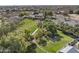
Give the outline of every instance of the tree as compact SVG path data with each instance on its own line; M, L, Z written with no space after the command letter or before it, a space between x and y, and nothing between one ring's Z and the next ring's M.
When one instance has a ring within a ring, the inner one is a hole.
M75 14L79 14L79 10L75 12Z
M40 38L38 44L42 46L46 46L47 45L47 41L43 39L46 39L44 38Z
M73 10L69 10L69 14L73 14Z
M37 26L40 28L43 28L43 21L38 20Z
M51 12L50 10L47 14L47 15L52 16L53 16L52 10Z
M44 23L44 27L45 27L47 31L50 31L54 36L57 32L56 25L55 26L54 22L50 21L45 21Z
M38 47L37 46L35 43L31 43L31 45L27 46L27 51L25 52L30 53L35 53L36 51L34 50Z
M24 39L25 37L26 41L32 41L34 39L32 35L31 35L29 30L25 30L25 34Z
M22 12L18 15L21 17L25 16L26 15L28 14L26 12Z
M13 52L11 53L18 52L22 52L20 51L21 45L20 43L16 38L12 37L10 39L9 38L7 42L7 39L3 38L1 40L0 47L1 45L4 49L3 52L5 52L4 50L8 49L9 51L5 51L7 52Z

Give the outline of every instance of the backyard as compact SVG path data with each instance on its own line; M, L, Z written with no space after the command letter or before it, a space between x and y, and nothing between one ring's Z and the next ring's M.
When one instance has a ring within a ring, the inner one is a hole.
M39 32L39 29L37 25L36 21L35 21L31 19L25 19L19 23L16 29L17 30L12 31L14 32L9 32L7 36L6 38L4 34L4 36L3 37L7 39L4 40L8 41L12 40L9 38L13 37L18 39L16 40L19 40L21 43L20 42L21 46L20 48L22 51L26 51L25 50L28 45L30 45L30 41L29 43L24 37L25 34L24 31L27 30L31 33L30 34L34 35ZM37 45L36 52L41 53L45 52L46 54L48 52L53 53L51 52L55 53L56 52L67 45L67 44L73 40L74 39L62 33L63 32L58 30L57 33L62 37L60 41L54 42L50 39L52 38L45 38L44 40L48 41L47 42L47 45L46 46L42 46L37 43L37 41L33 42ZM41 29L41 28L40 27L40 29ZM47 40L47 39L48 39L49 40Z

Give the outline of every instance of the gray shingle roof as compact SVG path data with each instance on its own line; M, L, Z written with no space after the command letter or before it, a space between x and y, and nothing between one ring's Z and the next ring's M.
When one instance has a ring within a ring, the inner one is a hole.
M73 47L74 48L70 49L67 53L78 53L78 51Z
M60 52L65 53L79 53L79 51L77 51L77 49L73 46L69 46L68 44L68 46L60 50Z

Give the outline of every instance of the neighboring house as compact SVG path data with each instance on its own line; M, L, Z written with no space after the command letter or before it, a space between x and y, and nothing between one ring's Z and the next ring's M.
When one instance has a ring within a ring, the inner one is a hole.
M38 19L43 19L44 17L43 13L37 13L39 14L35 14L35 18Z
M79 53L79 42L78 42L73 46L71 46L69 45L59 51L59 53Z
M72 46L69 46L65 47L65 48L60 50L59 53L77 53L79 52L75 49L76 48Z
M37 14L31 14L27 16L24 16L24 18L28 18L37 19L41 20L45 18L44 17L43 13L39 13Z
M56 21L56 16L46 16L46 18L51 19L55 19Z

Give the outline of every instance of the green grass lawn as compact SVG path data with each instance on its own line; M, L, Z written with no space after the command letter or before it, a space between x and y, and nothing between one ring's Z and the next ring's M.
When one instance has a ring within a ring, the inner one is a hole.
M60 31L58 31L58 33L61 37L62 36L61 40L56 42L52 42L50 39L47 43L48 43L47 46L43 47L40 47L46 50L48 52L53 53L51 52L56 52L67 45L67 44L73 40L74 39L64 34ZM45 51L41 51L43 50L37 48L37 52L41 53Z
M33 31L36 30L37 27L37 24L36 21L30 19L25 19L25 20L23 20L22 22L21 21L18 27L19 27L19 29L24 30L26 29L29 30L32 33ZM18 29L18 28L17 28Z

